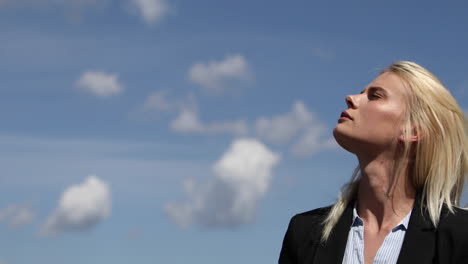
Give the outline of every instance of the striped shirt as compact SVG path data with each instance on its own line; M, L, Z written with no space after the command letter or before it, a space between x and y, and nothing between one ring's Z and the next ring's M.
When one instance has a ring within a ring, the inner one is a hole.
M381 246L378 250L374 259L373 264L394 264L397 262L409 221L411 213L411 210L406 217L395 227L391 231L385 238ZM355 206L353 210L353 220L350 231L349 230L347 243L342 264L364 264L364 221L359 217Z

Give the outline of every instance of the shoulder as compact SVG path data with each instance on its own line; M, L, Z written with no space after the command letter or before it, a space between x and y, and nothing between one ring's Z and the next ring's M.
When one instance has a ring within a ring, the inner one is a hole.
M466 225L467 222L468 224L468 210L458 207L453 207L453 212L450 212L448 209L442 210L441 216L441 220L440 224L444 226L461 226Z
M330 210L332 206L329 206L297 214L291 218L290 222L285 235L280 255L280 259L279 263L297 263L300 256L307 245L311 244L307 242L311 240L315 241L319 241L321 236L323 221Z
M451 212L447 209L443 210L441 216L439 225L439 229L442 231L447 231L452 230L456 232L457 233L461 233L468 236L468 210L461 208L457 207L453 207L453 212Z
M454 207L452 213L447 209L443 210L437 230L438 236L438 240L439 254L444 263L468 263L468 251L466 250L468 247L468 211L464 209Z
M312 219L316 220L321 218L329 213L332 207L331 205L329 206L323 207L312 210L297 214L293 217L300 219L306 219L310 220Z
M299 263L306 251L308 255L313 255L313 251L315 247L308 247L314 244L307 242L311 239L317 241L320 239L323 221L330 210L332 206L329 206L297 214L291 218L290 222L283 241L281 252L280 251L279 263L286 264Z
M292 229L298 230L305 231L313 229L321 229L322 222L323 222L330 211L332 206L326 206L328 207L323 207L297 214L291 219L289 228L294 228Z

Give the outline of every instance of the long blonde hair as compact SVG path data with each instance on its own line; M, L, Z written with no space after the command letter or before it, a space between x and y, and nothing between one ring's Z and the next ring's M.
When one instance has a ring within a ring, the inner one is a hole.
M451 94L433 74L421 66L413 62L400 61L392 64L381 73L390 72L400 77L408 87L410 91L403 119L404 130L408 139L414 131L421 136L417 143L404 141L402 160L409 160L413 163L408 169L408 175L414 188L421 191L421 199L422 209L427 210L430 220L434 226L438 225L442 208L445 204L453 214L453 206L459 206L460 199L463 191L464 180L468 172L468 122L465 115ZM349 202L356 198L360 177L359 165L355 170L351 179L342 189L337 201L333 206L323 223L322 242L326 241ZM396 165L398 170L398 161Z

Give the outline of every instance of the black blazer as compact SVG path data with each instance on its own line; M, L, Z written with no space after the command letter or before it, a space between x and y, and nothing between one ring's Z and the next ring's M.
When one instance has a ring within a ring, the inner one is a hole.
M436 229L428 220L427 213L422 213L420 204L417 200L411 214L407 232L404 239L397 263L402 264L424 264L429 263L452 264L468 264L468 211L455 207L455 214L449 213L448 208L443 208L439 224ZM342 263L352 220L354 202L350 202L346 208L325 244L320 242L322 231L322 222L332 207L321 208L296 215L290 221L283 243L279 259L279 264L325 264Z

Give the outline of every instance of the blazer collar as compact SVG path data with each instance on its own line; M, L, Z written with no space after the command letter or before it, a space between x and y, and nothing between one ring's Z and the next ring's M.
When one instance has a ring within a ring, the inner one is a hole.
M434 256L436 240L435 227L428 220L427 212L423 210L421 204L421 195L417 195L412 213L411 214L408 226L397 263L400 264L427 263L432 263ZM351 227L353 214L353 207L355 200L349 202L338 222L335 226L327 242L319 244L317 250L313 263L342 263L347 242L348 234Z

